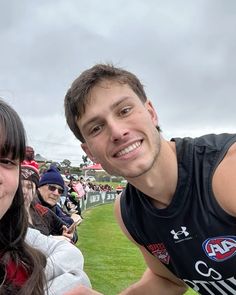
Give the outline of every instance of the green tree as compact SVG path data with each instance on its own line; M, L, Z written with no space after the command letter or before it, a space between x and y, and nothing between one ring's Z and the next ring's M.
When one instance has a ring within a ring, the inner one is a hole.
M87 155L82 155L82 157L83 163L80 164L80 168L86 167L87 166L91 164L91 162L88 157Z
M60 163L62 168L70 168L71 164L71 161L67 159L65 159Z

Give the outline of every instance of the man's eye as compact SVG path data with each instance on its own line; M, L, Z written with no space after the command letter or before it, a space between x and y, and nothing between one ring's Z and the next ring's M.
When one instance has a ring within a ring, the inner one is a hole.
M98 126L93 127L90 132L92 135L95 134L97 134L100 130L101 132L102 126L100 125L96 125Z
M120 112L121 115L125 115L129 113L131 111L131 107L124 107Z

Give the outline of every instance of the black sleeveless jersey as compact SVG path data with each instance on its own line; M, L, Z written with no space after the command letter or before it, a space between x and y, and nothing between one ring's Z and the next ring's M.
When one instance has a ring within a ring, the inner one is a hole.
M228 149L236 140L236 135L226 134L215 135L211 134L196 138L178 138L172 139L176 144L178 167L178 181L176 191L170 204L167 208L159 209L153 206L151 199L133 186L128 184L121 197L121 213L123 221L127 229L136 242L143 246L170 270L200 294L214 295L223 294L236 294L236 218L226 213L217 202L214 196L212 188L212 179L215 169L224 157ZM236 200L236 196L231 197Z

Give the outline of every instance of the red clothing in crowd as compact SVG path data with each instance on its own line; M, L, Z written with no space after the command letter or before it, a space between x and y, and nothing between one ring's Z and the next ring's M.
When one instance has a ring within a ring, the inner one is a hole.
M37 170L38 168L38 163L37 162L33 160L29 161L28 160L24 160L22 163L22 165L29 165L35 167Z

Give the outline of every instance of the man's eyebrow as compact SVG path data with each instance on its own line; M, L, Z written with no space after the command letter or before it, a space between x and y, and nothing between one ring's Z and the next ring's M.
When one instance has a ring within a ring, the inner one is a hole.
M124 96L122 97L116 102L112 105L111 106L111 110L115 109L115 108L121 104L126 100L130 98L130 96Z
M81 131L83 128L83 130L87 128L88 128L88 126L100 120L100 116L95 116L93 117L86 122L81 126ZM128 96L124 96L120 98L120 99L110 106L110 110L112 111L113 110L120 105L126 100L131 97Z

